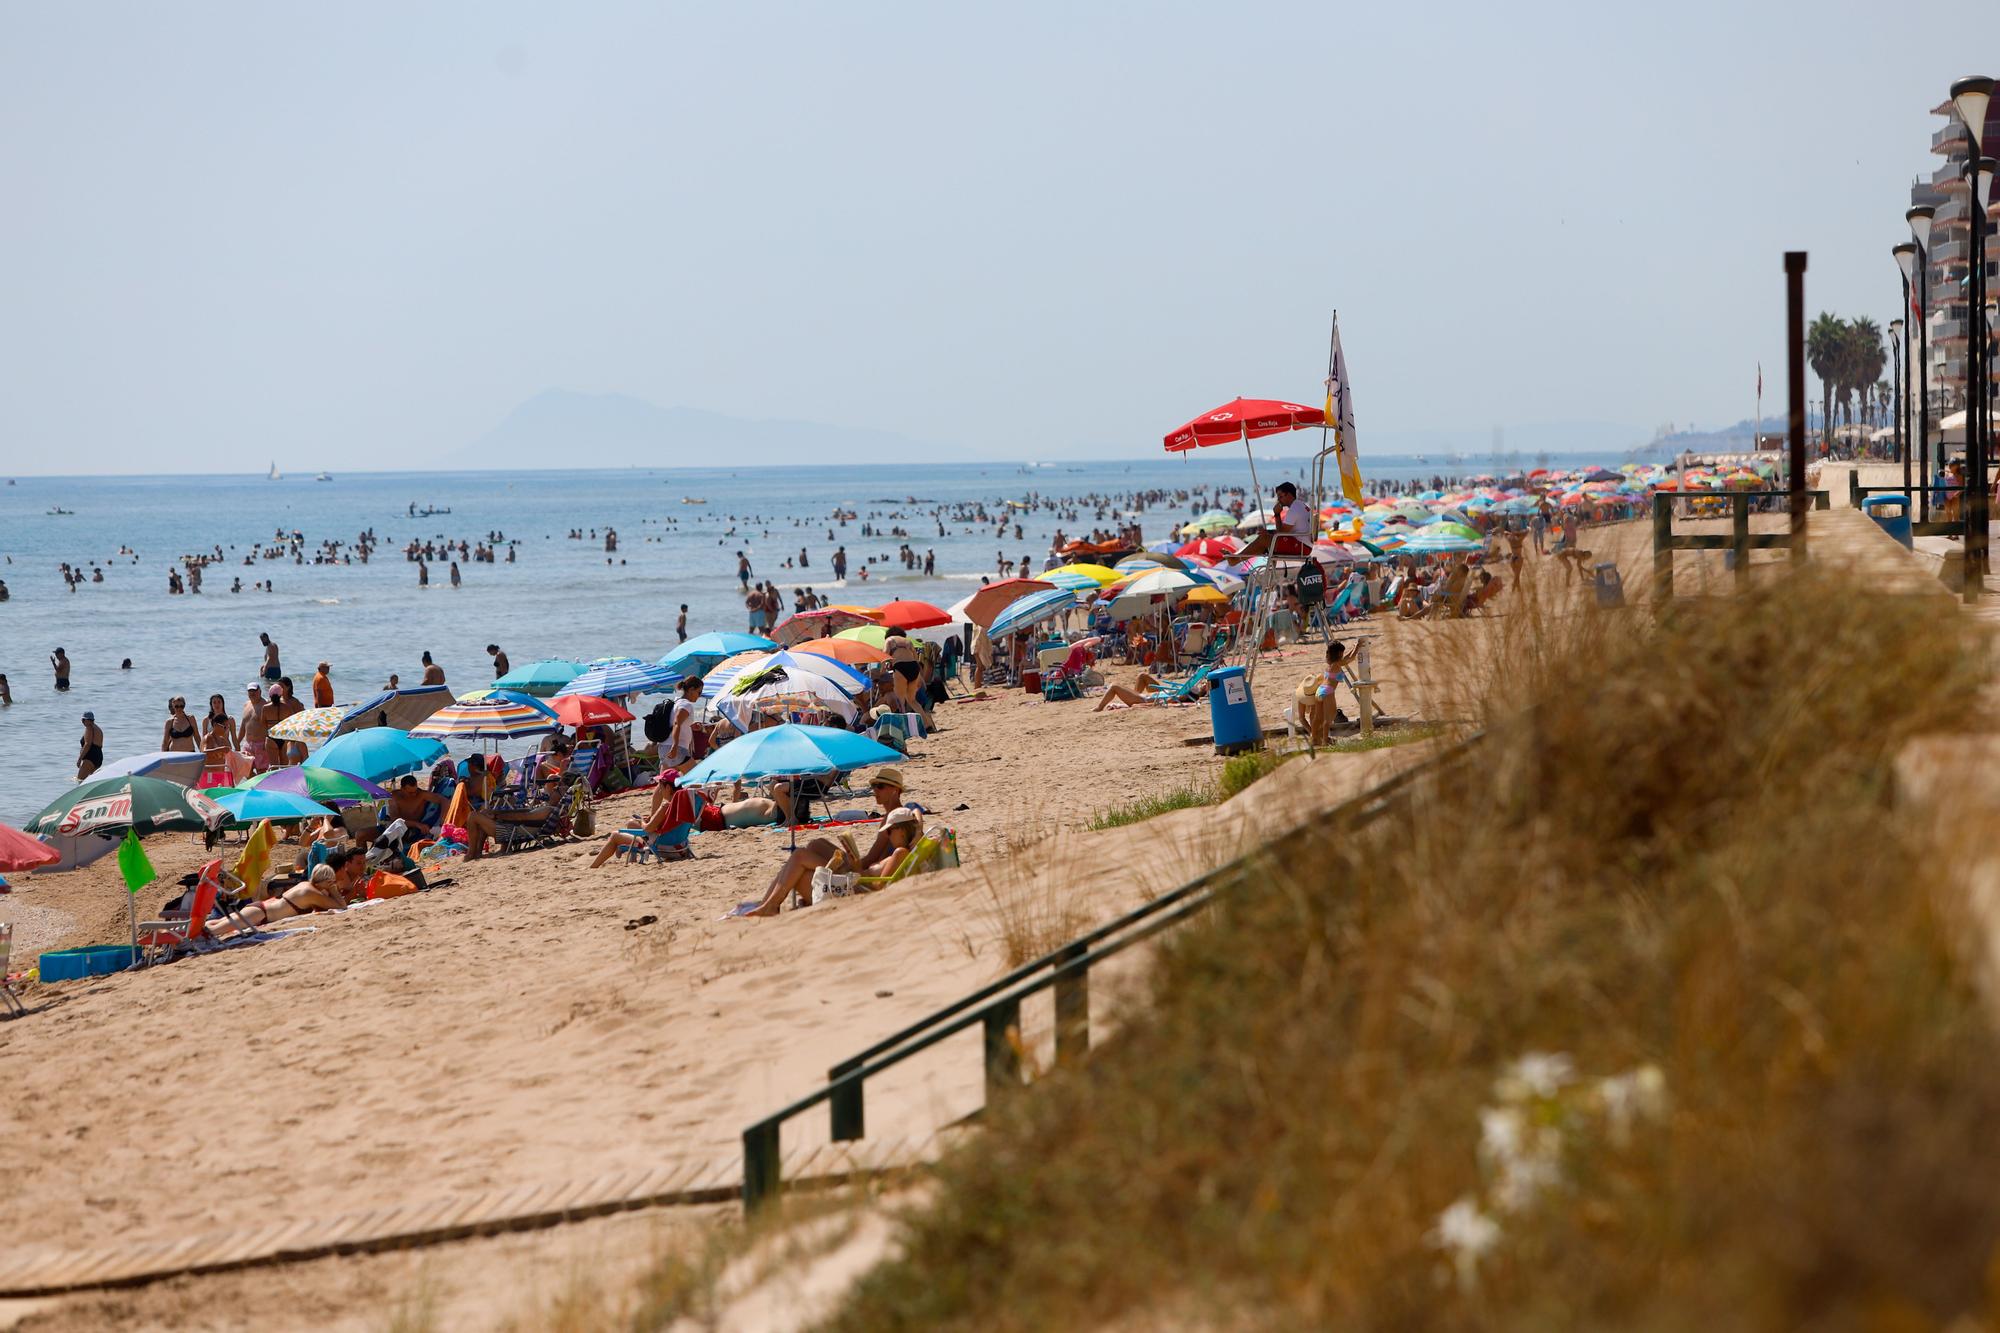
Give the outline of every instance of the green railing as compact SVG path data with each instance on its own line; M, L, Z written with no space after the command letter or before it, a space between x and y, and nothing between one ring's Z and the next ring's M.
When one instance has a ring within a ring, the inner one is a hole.
M1482 731L1401 772L1364 793L1279 835L1255 850L1218 867L1012 971L830 1068L825 1085L747 1128L742 1134L744 1161L743 1201L749 1213L775 1200L783 1187L780 1135L784 1123L824 1103L829 1104L831 1135L836 1142L865 1138L865 1081L974 1026L983 1029L986 1104L1024 1086L1020 1052L1021 1002L1053 989L1057 1066L1075 1063L1089 1051L1090 968L1203 911L1220 889L1243 880L1258 863L1274 856L1281 865L1290 859L1283 853L1334 828L1357 829L1385 814L1416 780L1463 758L1485 736Z
M1748 578L1750 551L1757 549L1789 549L1794 542L1791 531L1752 533L1749 526L1753 501L1774 502L1789 499L1788 490L1746 490L1708 493L1655 492L1653 502L1654 600L1669 601L1673 596L1673 553L1677 550L1721 550L1731 553L1733 569L1739 585ZM1727 510L1732 526L1729 534L1676 534L1672 527L1675 505L1720 507ZM1813 490L1806 492L1812 508L1822 510L1830 508L1828 491ZM1774 507L1761 511L1789 516L1787 508Z

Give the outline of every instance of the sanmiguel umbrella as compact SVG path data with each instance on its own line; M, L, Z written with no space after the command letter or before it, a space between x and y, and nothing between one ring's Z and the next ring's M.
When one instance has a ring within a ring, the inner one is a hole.
M229 812L205 795L170 781L136 775L89 780L71 789L28 822L25 830L31 833L57 833L72 836L112 833L129 828L142 835L173 831L199 832L216 830L231 820Z

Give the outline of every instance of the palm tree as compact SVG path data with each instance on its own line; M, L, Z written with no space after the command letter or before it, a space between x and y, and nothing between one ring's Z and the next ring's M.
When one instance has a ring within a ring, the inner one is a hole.
M1806 350L1810 366L1820 381L1822 389L1822 425L1826 443L1830 445L1832 426L1832 409L1837 385L1840 381L1842 354L1847 330L1843 321L1827 312L1821 312L1808 330Z
M1864 420L1865 425L1867 398L1882 375L1887 359L1880 327L1870 317L1860 316L1848 324L1849 367L1851 374L1850 389L1863 394Z

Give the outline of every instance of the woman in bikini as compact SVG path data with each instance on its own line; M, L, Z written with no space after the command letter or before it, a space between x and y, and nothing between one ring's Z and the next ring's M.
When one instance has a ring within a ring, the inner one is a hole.
M161 745L161 750L192 753L198 748L196 742L197 726L186 710L186 701L184 697L176 696L169 700L169 716L164 726Z
M208 712L201 725L201 745L204 755L204 768L200 786L230 785L233 779L229 756L236 750L238 741L235 723L228 713L224 697L220 694L210 694Z

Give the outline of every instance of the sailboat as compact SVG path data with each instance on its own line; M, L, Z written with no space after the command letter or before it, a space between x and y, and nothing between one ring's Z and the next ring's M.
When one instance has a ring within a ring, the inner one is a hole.
M273 481L278 481L282 480L282 474L274 460L271 464L268 475L268 480Z

